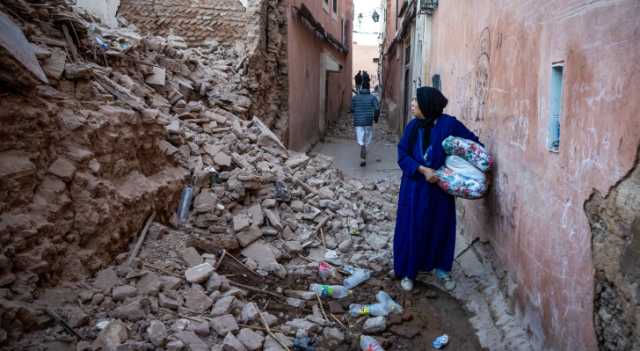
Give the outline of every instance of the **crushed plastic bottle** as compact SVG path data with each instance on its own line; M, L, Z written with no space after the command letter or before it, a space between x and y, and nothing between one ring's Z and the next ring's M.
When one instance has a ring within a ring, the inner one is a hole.
M395 313L401 313L404 311L403 310L402 306L395 301L393 299L389 294L383 291L379 291L376 295L376 298L378 302L384 304L390 312Z
M360 340L360 346L362 351L385 351L376 339L370 336L365 335L361 335Z
M387 316L390 312L387 305L382 303L378 303L376 304L365 305L359 304L351 304L349 307L351 316L355 317L364 316L372 316L376 317L381 316Z
M352 289L357 286L369 279L371 277L371 273L369 270L358 268L349 267L345 267L345 270L351 274L350 276L345 279L343 283L348 289Z
M218 171L212 166L208 166L210 167L205 168L205 170L210 178L211 187L213 188L219 181L219 176Z
M328 263L323 261L321 262L320 262L318 267L319 271L319 275L320 277L323 281L327 279L336 275L337 269Z
M449 342L449 338L447 334L443 334L445 335L438 336L432 343L432 347L435 349L441 349L445 347L448 343Z
M100 48L105 50L109 48L109 44L104 41L101 37L97 36L95 37L96 41L96 42Z
M307 336L303 336L305 337L297 337L294 339L293 346L293 350L296 351L315 351L315 347L313 345L313 341Z
M336 299L340 299L349 296L351 293L351 291L343 286L337 285L314 284L316 283L310 285L310 291L316 292L322 297L331 297Z
M190 210L193 193L193 189L191 185L186 186L182 192L177 214L178 216L178 224L183 225L187 220L189 216L189 210Z

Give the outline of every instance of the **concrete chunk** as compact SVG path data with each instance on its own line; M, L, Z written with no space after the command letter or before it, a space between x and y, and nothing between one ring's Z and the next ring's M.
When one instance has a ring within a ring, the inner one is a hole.
M230 312L234 302L236 300L234 296L227 296L221 298L216 302L214 306L211 314L214 316L219 316L227 314Z
M249 245L255 241L263 236L263 231L259 228L252 226L247 229L237 234L237 238L239 242L242 247L245 247Z
M180 251L180 254L182 258L187 264L190 267L194 267L199 265L203 263L203 260L201 256L195 248L191 247L188 247Z
M276 211L275 213L275 210L268 209L264 209L264 213L266 216L270 224L274 227L279 230L283 229L281 222L280 217Z
M186 280L191 283L201 283L205 282L214 271L214 268L208 263L203 263L194 267L193 267L186 270L185 275Z
M223 351L248 351L245 347L232 333L228 333L224 339L223 344Z
M214 158L214 162L218 165L224 167L230 167L232 162L232 158L230 156L223 152L218 152Z
M239 332L238 336L238 340L245 346L247 350L251 351L260 350L264 342L264 336L248 328L244 328Z
M190 351L209 351L209 348L205 342L192 331L182 331L175 334L175 337L185 343L188 347Z
M76 166L70 161L64 158L59 158L53 162L49 168L49 172L59 177L64 180L70 181L76 170Z
M250 219L246 214L242 213L238 214L233 217L233 227L235 232L238 232L243 230L249 227L250 223Z
M164 345L167 335L167 331L165 325L161 322L157 320L152 320L146 330L148 339L154 346L160 347Z
M120 286L113 289L112 296L113 300L116 301L121 301L126 299L132 297L136 296L138 292L136 288L132 286L128 285L123 285L125 286Z
M0 153L0 178L3 178L11 176L15 176L20 177L26 175L35 173L36 168L35 164L31 161L28 154L22 152L16 151L9 151Z
M226 335L227 333L237 331L239 328L236 319L230 314L225 315L214 318L211 322L211 325L214 329L218 335Z
M145 81L148 84L157 87L164 87L166 83L166 71L165 69L160 67L154 66L152 69L152 74L147 77Z
M213 303L212 299L206 294L203 288L199 285L194 284L184 295L185 299L185 303L186 307L198 313L203 313L211 307Z

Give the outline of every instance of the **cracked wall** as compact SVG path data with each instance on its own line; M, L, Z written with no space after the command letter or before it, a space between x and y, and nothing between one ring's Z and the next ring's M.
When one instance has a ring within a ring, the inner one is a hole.
M591 227L593 259L595 270L595 293L594 320L600 351L621 351L632 350L634 346L640 345L640 168L637 160L634 169L605 196L596 190L585 204L585 210Z
M507 295L512 297L515 311L523 320L536 344L551 350L597 350L599 346L596 323L593 317L600 305L594 288L600 280L594 274L597 263L590 222L584 212L584 203L596 189L604 195L634 167L640 138L639 101L636 97L640 84L637 62L640 57L640 4L636 1L551 1L532 6L528 1L480 0L472 3L442 2L433 17L432 55L425 60L430 76L440 74L444 94L450 98L446 113L456 116L479 135L496 159L491 191L485 199L478 201L464 201L465 213L464 224L466 236L482 238L493 246L500 263L507 271L512 283ZM564 63L563 101L560 149L557 153L547 150L551 72L552 64ZM624 299L620 286L614 284L617 295Z

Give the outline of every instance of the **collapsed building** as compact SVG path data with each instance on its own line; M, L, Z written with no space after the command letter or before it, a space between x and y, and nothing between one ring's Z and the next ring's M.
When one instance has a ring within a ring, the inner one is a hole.
M0 212L0 347L9 349L158 350L287 350L303 336L314 336L323 348L351 347L350 328L377 334L386 330L385 319L368 318L364 325L343 326L344 304L330 304L327 312L318 295L308 290L310 282L318 281L318 262L329 261L333 266L352 265L379 272L378 285L386 284L397 186L386 182L368 183L345 179L326 156L311 157L288 150L277 135L279 115L264 109L264 121L259 117L261 99L272 99L267 95L256 98L254 63L265 58L245 47L211 42L192 45L188 39L171 33L165 36L144 35L123 20L111 28L90 14L61 0L44 3L37 1L0 2L0 25L2 29L0 81ZM402 336L403 330L386 333L390 344ZM355 292L353 298L373 298L374 291ZM335 271L326 280L337 284L341 275ZM397 316L392 324L404 322Z

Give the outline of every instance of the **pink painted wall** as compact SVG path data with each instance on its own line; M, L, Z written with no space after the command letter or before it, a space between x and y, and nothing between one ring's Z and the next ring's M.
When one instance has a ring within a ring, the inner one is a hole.
M342 112L348 110L351 97L351 72L352 56L351 51L346 55L339 52L332 46L320 39L299 21L294 11L293 6L299 7L303 3L312 13L315 19L330 33L340 41L343 35L342 18L349 22L346 31L349 40L345 46L351 49L352 14L353 10L352 1L344 0L338 0L338 14L334 16L332 8L333 1L329 1L328 11L323 8L323 0L291 0L288 9L288 61L289 83L289 133L288 137L289 147L294 150L303 150L319 140L320 98L320 60L322 52L328 52L343 67L339 73L332 73L328 74L327 117L336 117Z
M446 112L456 115L478 133L497 159L493 188L489 197L481 201L465 202L465 232L491 241L504 267L516 278L518 307L536 338L553 350L597 350L593 324L593 292L594 286L590 228L582 207L594 188L605 193L632 167L640 139L640 68L640 2L633 0L610 1L566 0L541 1L509 0L475 0L471 1L441 1L433 22L433 42L431 74L441 74L444 94L451 100ZM546 145L552 62L564 61L564 91L559 154L548 151Z

